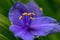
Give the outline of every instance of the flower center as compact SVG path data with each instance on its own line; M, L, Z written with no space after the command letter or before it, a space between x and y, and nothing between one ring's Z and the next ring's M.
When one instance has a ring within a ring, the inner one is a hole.
M18 18L21 20L23 20L24 24L26 27L27 29L30 23L32 19L33 20L34 20L33 16L36 14L33 13L24 13Z
M25 16L30 16L30 19L33 20L34 18L32 17L36 14L34 13L23 13L19 18L21 21L24 15Z

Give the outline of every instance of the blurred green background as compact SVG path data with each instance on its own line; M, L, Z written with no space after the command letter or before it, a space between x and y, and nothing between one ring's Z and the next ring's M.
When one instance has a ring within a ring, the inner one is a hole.
M8 17L9 10L10 8L17 0L0 0L0 40L22 40L18 38L16 38L14 37L12 32L11 34L11 30L10 32L9 27L11 24ZM43 8L43 13L45 16L49 16L56 19L60 24L60 0L34 0L37 4L39 7ZM40 37L35 39L36 40L60 40L60 33L53 33L55 34L48 35L44 37ZM25 3L25 4L29 2L29 0L21 0L21 2Z

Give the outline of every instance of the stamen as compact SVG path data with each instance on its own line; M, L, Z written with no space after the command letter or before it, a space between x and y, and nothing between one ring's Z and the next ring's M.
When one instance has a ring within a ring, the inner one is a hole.
M35 14L35 13L29 13L28 16L36 15Z
M34 20L34 18L30 17L31 20Z
M32 15L35 15L35 13L32 13Z
M35 13L24 13L21 15L26 16L30 16L30 19L33 20L35 19L31 17L35 15ZM20 16L19 19L22 20L22 16Z
M40 8L41 11L44 11L42 10L44 9Z
M22 20L22 16L20 16L19 19Z
M33 13L28 13L28 17L29 16Z
M29 15L27 13L23 13L22 15Z

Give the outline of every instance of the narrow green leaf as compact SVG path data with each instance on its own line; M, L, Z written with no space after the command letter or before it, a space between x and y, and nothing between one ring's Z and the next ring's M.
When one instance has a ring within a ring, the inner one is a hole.
M0 33L2 34L11 40L14 39L15 39L15 38L11 32L9 31L11 30L5 30L7 29L3 28L7 26L2 27L2 25L0 25Z
M16 40L19 40L19 38L16 38Z
M8 25L12 25L11 24L8 18L4 16L1 14L0 15L0 21L1 21L7 25L10 26Z
M6 27L5 28L6 25L1 22L0 21L0 26L1 26L8 31L10 30Z
M11 33L9 29L10 23L10 22L7 17L6 17L1 14L0 15L0 33L2 34L11 40L13 40L11 39L15 40L15 38L12 33ZM7 25L8 25L8 26L7 27Z
M44 40L44 38L43 37L39 37L38 40Z
M12 4L11 3L9 0L0 0L0 8L1 6L4 10L5 8L5 11L9 9Z
M1 11L3 12L0 11L0 15L1 13L6 16L8 15L8 12L10 8L12 5L12 3L8 0L0 0L0 10L3 10Z
M14 2L15 4L15 0L9 0L13 6Z
M1 34L0 35L0 40L9 40L7 37Z
M55 17L52 15L55 15L49 4L45 1L47 0L37 0L39 1L35 0L36 3L42 8L43 8L44 15L48 15L52 17Z

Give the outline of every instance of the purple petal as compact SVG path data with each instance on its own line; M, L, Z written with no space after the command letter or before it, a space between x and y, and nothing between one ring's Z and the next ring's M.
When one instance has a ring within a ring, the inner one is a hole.
M18 25L19 26L24 24L22 20L19 19L20 15L21 16L20 12L16 9L15 9L10 12L9 13L9 18L11 22L15 25Z
M30 33L29 32L24 30L24 32L18 34L17 36L23 39L24 40L34 40L34 36Z
M21 30L21 32L17 34L14 35L17 37L19 37L23 39L24 40L34 40L34 35L33 35L29 32L26 30Z
M8 28L15 34L20 33L22 30L23 32L23 27L21 26L12 25Z
M31 25L31 28L36 29L33 31L31 31L32 34L38 36L45 36L50 33L50 31L54 29L57 25L58 24L46 24L38 25L34 24L36 25Z
M24 24L23 21L22 22L19 18L21 15L22 11L24 11L26 8L25 7L22 3L18 2L12 7L11 8L9 12L9 18L12 23L16 25L20 25L19 26ZM25 9L23 9L21 8L25 8ZM19 11L19 9L20 9L20 10Z
M50 23L48 24L53 23L58 24L56 20L50 17L45 16L43 17L38 17L31 21L33 26L33 24L38 24L36 25L41 24L46 24ZM38 22L35 22L36 21Z
M51 32L52 33L60 32L60 25L59 25L55 27Z
M19 11L20 11L20 13L28 12L28 7L24 4L20 2L16 2L14 6L13 7Z
M32 34L42 36L44 36L50 33L50 31L54 29L58 24L57 24L56 20L52 19L54 18L46 17L37 17L39 18L34 18L36 19L32 20L30 27L36 30L32 31Z
M34 40L34 36L24 28L21 26L11 25L9 29L14 33L15 37L19 37L25 40Z
M34 12L36 15L34 16L38 17L39 16L43 16L43 14L40 10L40 9L35 2L31 0L27 5L29 9L30 12Z

